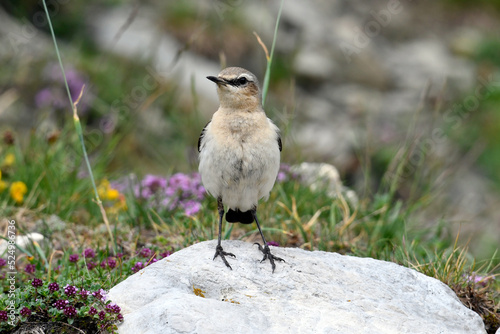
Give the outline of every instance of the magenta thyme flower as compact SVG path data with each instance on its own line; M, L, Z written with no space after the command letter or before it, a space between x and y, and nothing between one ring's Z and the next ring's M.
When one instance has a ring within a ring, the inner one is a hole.
M188 200L186 201L181 203L181 205L184 210L186 215L191 216L192 216L199 212L202 208L201 202L200 204L199 202L192 200Z
M82 289L79 294L80 294L80 295L83 299L87 299L87 298L90 293L91 292L84 289Z
M7 261L5 259L1 258L0 259L0 268L6 265L7 263Z
M63 311L66 316L71 318L72 317L76 316L77 312L75 308L76 307L71 306L67 306L64 310L65 311Z
M110 257L107 259L107 263L109 267L110 268L112 269L116 267L117 263L116 260Z
M76 263L78 261L79 257L79 255L77 254L71 254L69 257L69 261L73 263Z
M160 253L160 259L170 256L173 252L171 251L165 251L167 252Z
M60 287L59 287L58 283L54 282L52 284L51 282L48 286L49 291L53 292L51 293L58 291Z
M105 300L106 302L107 292L105 290L101 289L99 289L99 290L92 293L93 296L97 299L104 302Z
M114 303L109 303L111 304L106 305L106 311L109 313L116 313L116 314L120 313L121 309L118 305Z
M96 309L94 307L90 307L89 311L88 312L89 315L96 315L98 313Z
M96 255L95 251L93 249L89 248L88 248L84 250L83 255L86 258L94 258Z
M67 296L71 296L75 295L78 289L74 286L70 285L66 285L68 286L65 286L64 291Z
M145 258L150 258L153 254L154 253L151 249L147 248L143 248L140 252L139 255Z
M270 246L274 246L278 247L279 245L279 243L274 241L269 241L268 244Z
M133 273L135 273L144 268L145 267L143 263L139 261L140 262L138 262L133 266L131 270L132 270Z
M59 310L64 310L69 303L69 301L67 300L60 300L62 299L58 300L54 303L53 304L54 307Z
M43 281L40 279L36 278L32 280L31 285L36 288L41 287L43 285Z
M0 311L0 322L6 322L8 320L8 316L7 311Z
M201 178L199 173L187 174L177 173L168 178L152 175L147 175L139 182L130 179L114 182L113 186L124 191L132 188L135 197L146 201L149 206L159 210L163 210L172 211L182 209L186 215L194 215L201 210L201 202L205 197L206 191L201 182Z
M100 311L99 314L99 318L100 320L104 320L106 315L105 311Z
M98 264L97 263L93 261L89 261L88 263L87 261L87 266L88 270L91 270L98 266Z
M25 317L29 317L30 316L32 312L29 308L25 307L22 307L24 308L20 310L20 315Z
M33 264L27 264L24 270L26 273L31 274L35 272L36 266Z

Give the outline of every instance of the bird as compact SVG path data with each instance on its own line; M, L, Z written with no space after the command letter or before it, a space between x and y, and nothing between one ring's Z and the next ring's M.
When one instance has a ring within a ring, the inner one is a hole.
M232 269L225 256L237 257L233 254L224 251L221 244L222 223L224 214L228 223L250 224L255 221L264 244L255 243L264 255L260 263L270 260L273 274L276 267L275 261L285 261L272 254L264 236L256 213L259 200L263 198L267 200L277 178L280 166L280 153L282 149L280 130L267 116L262 106L262 96L257 76L242 67L227 67L216 76L207 76L208 80L212 81L216 84L219 101L219 107L202 131L198 141L199 163L199 171L203 185L209 194L216 198L219 216L218 227L218 241L213 261L219 256L228 268ZM224 207L228 208L227 214Z

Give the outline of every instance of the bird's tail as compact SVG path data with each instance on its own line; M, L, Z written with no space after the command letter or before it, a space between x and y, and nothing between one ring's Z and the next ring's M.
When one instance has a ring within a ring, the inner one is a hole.
M228 223L236 223L238 222L244 224L251 224L254 220L251 210L250 210L243 212L237 209L235 210L229 209L226 214L225 218Z

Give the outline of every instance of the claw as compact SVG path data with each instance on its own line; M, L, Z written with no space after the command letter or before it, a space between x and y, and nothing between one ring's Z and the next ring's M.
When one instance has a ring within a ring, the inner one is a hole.
M271 253L268 245L266 243L264 247L263 247L258 243L253 243L257 245L258 245L259 249L264 255L263 259L259 262L263 263L266 259L269 259L270 262L272 267L273 274L276 267L274 260L279 261L286 262L285 260L279 257L275 256Z
M214 261L217 256L220 256L223 261L227 267L229 267L232 271L232 268L227 261L225 257L226 256L231 256L235 258L237 257L233 254L228 252L224 252L222 247L221 245L217 245L215 254L213 259Z

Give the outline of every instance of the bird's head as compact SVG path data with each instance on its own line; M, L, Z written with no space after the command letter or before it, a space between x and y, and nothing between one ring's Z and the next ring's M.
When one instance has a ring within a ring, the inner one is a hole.
M220 72L217 77L211 76L206 77L217 84L217 90L221 107L223 108L242 109L252 110L261 106L261 94L258 81L255 75L247 70L239 67L228 67Z

